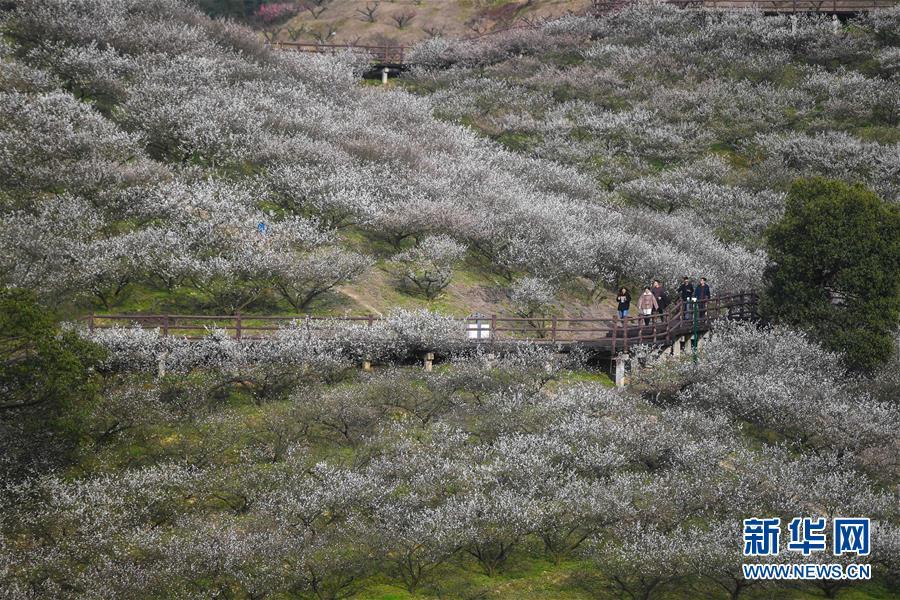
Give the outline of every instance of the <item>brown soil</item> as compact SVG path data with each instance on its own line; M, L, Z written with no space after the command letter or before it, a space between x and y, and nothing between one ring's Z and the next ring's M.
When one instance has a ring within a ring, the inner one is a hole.
M438 32L447 37L467 37L486 32L504 29L512 25L524 24L526 20L560 16L570 12L581 12L590 5L590 0L383 0L377 2L370 0L333 0L317 20L307 11L302 12L283 26L278 36L278 41L316 42L313 32L323 33L332 28L336 31L328 42L338 44L411 45ZM415 12L415 17L401 29L391 18L403 12ZM377 3L376 22L372 23L366 21L362 10ZM290 37L289 28L294 30L295 40Z

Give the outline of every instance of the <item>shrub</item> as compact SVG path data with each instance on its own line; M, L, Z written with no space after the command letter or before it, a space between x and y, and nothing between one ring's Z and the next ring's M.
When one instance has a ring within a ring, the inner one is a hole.
M868 371L889 359L894 349L894 336L900 321L900 280L895 276L900 270L900 209L894 204L887 203L862 186L821 179L795 181L788 196L786 214L768 233L768 246L772 263L767 272L767 289L763 309L770 315L785 322L809 328L831 349L845 352L848 364L857 369Z
M0 409L0 477L21 477L28 468L44 469L63 465L77 441L82 426L81 418L99 390L100 381L95 370L103 356L102 348L81 338L73 331L59 328L51 314L37 304L32 293L20 290L8 289L0 292Z

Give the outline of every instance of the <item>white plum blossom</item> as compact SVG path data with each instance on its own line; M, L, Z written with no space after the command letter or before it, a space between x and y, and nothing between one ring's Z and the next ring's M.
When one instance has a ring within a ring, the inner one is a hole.
M444 235L424 237L413 247L394 256L392 260L399 265L404 282L412 285L429 299L433 299L448 286L452 277L452 269L455 263L461 259L465 253L466 247L448 236Z

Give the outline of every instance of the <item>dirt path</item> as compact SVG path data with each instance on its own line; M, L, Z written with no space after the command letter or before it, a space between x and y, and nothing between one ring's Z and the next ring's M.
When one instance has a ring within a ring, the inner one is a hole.
M342 294L352 299L360 306L376 316L382 316L382 312L373 306L350 287L346 287L339 290Z

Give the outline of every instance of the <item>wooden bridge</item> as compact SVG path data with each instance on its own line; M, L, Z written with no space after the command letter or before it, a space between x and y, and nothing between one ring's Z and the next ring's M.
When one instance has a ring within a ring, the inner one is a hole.
M397 77L410 66L405 60L406 47L401 45L332 44L318 43L286 42L278 41L266 44L280 50L295 51L307 53L333 54L347 52L369 58L369 67L363 74L364 79L374 79L381 78L384 84L389 77Z
M896 6L898 0L665 0L670 4L689 9L736 10L757 10L769 14L820 13L842 15L856 14Z
M709 330L715 319L757 320L758 294L748 291L713 296L706 301L684 303L678 300L661 313L650 316L631 316L624 318L590 318L547 316L517 317L492 314L460 318L460 332L470 344L504 345L525 342L553 346L562 351L581 346L611 357L637 346L668 347L696 331L701 334ZM222 330L239 340L260 340L283 328L302 323L311 331L321 330L324 334L332 322L354 323L363 326L372 326L385 319L372 315L345 317L326 317L307 315L241 315L115 314L93 314L84 318L90 331L115 327L158 328L162 336L176 336L197 340L213 329Z
M289 42L277 41L269 45L280 50L290 50L309 53L332 53L347 52L370 57L373 64L398 68L405 64L405 55L406 47L402 45L374 45L352 44L336 44Z

